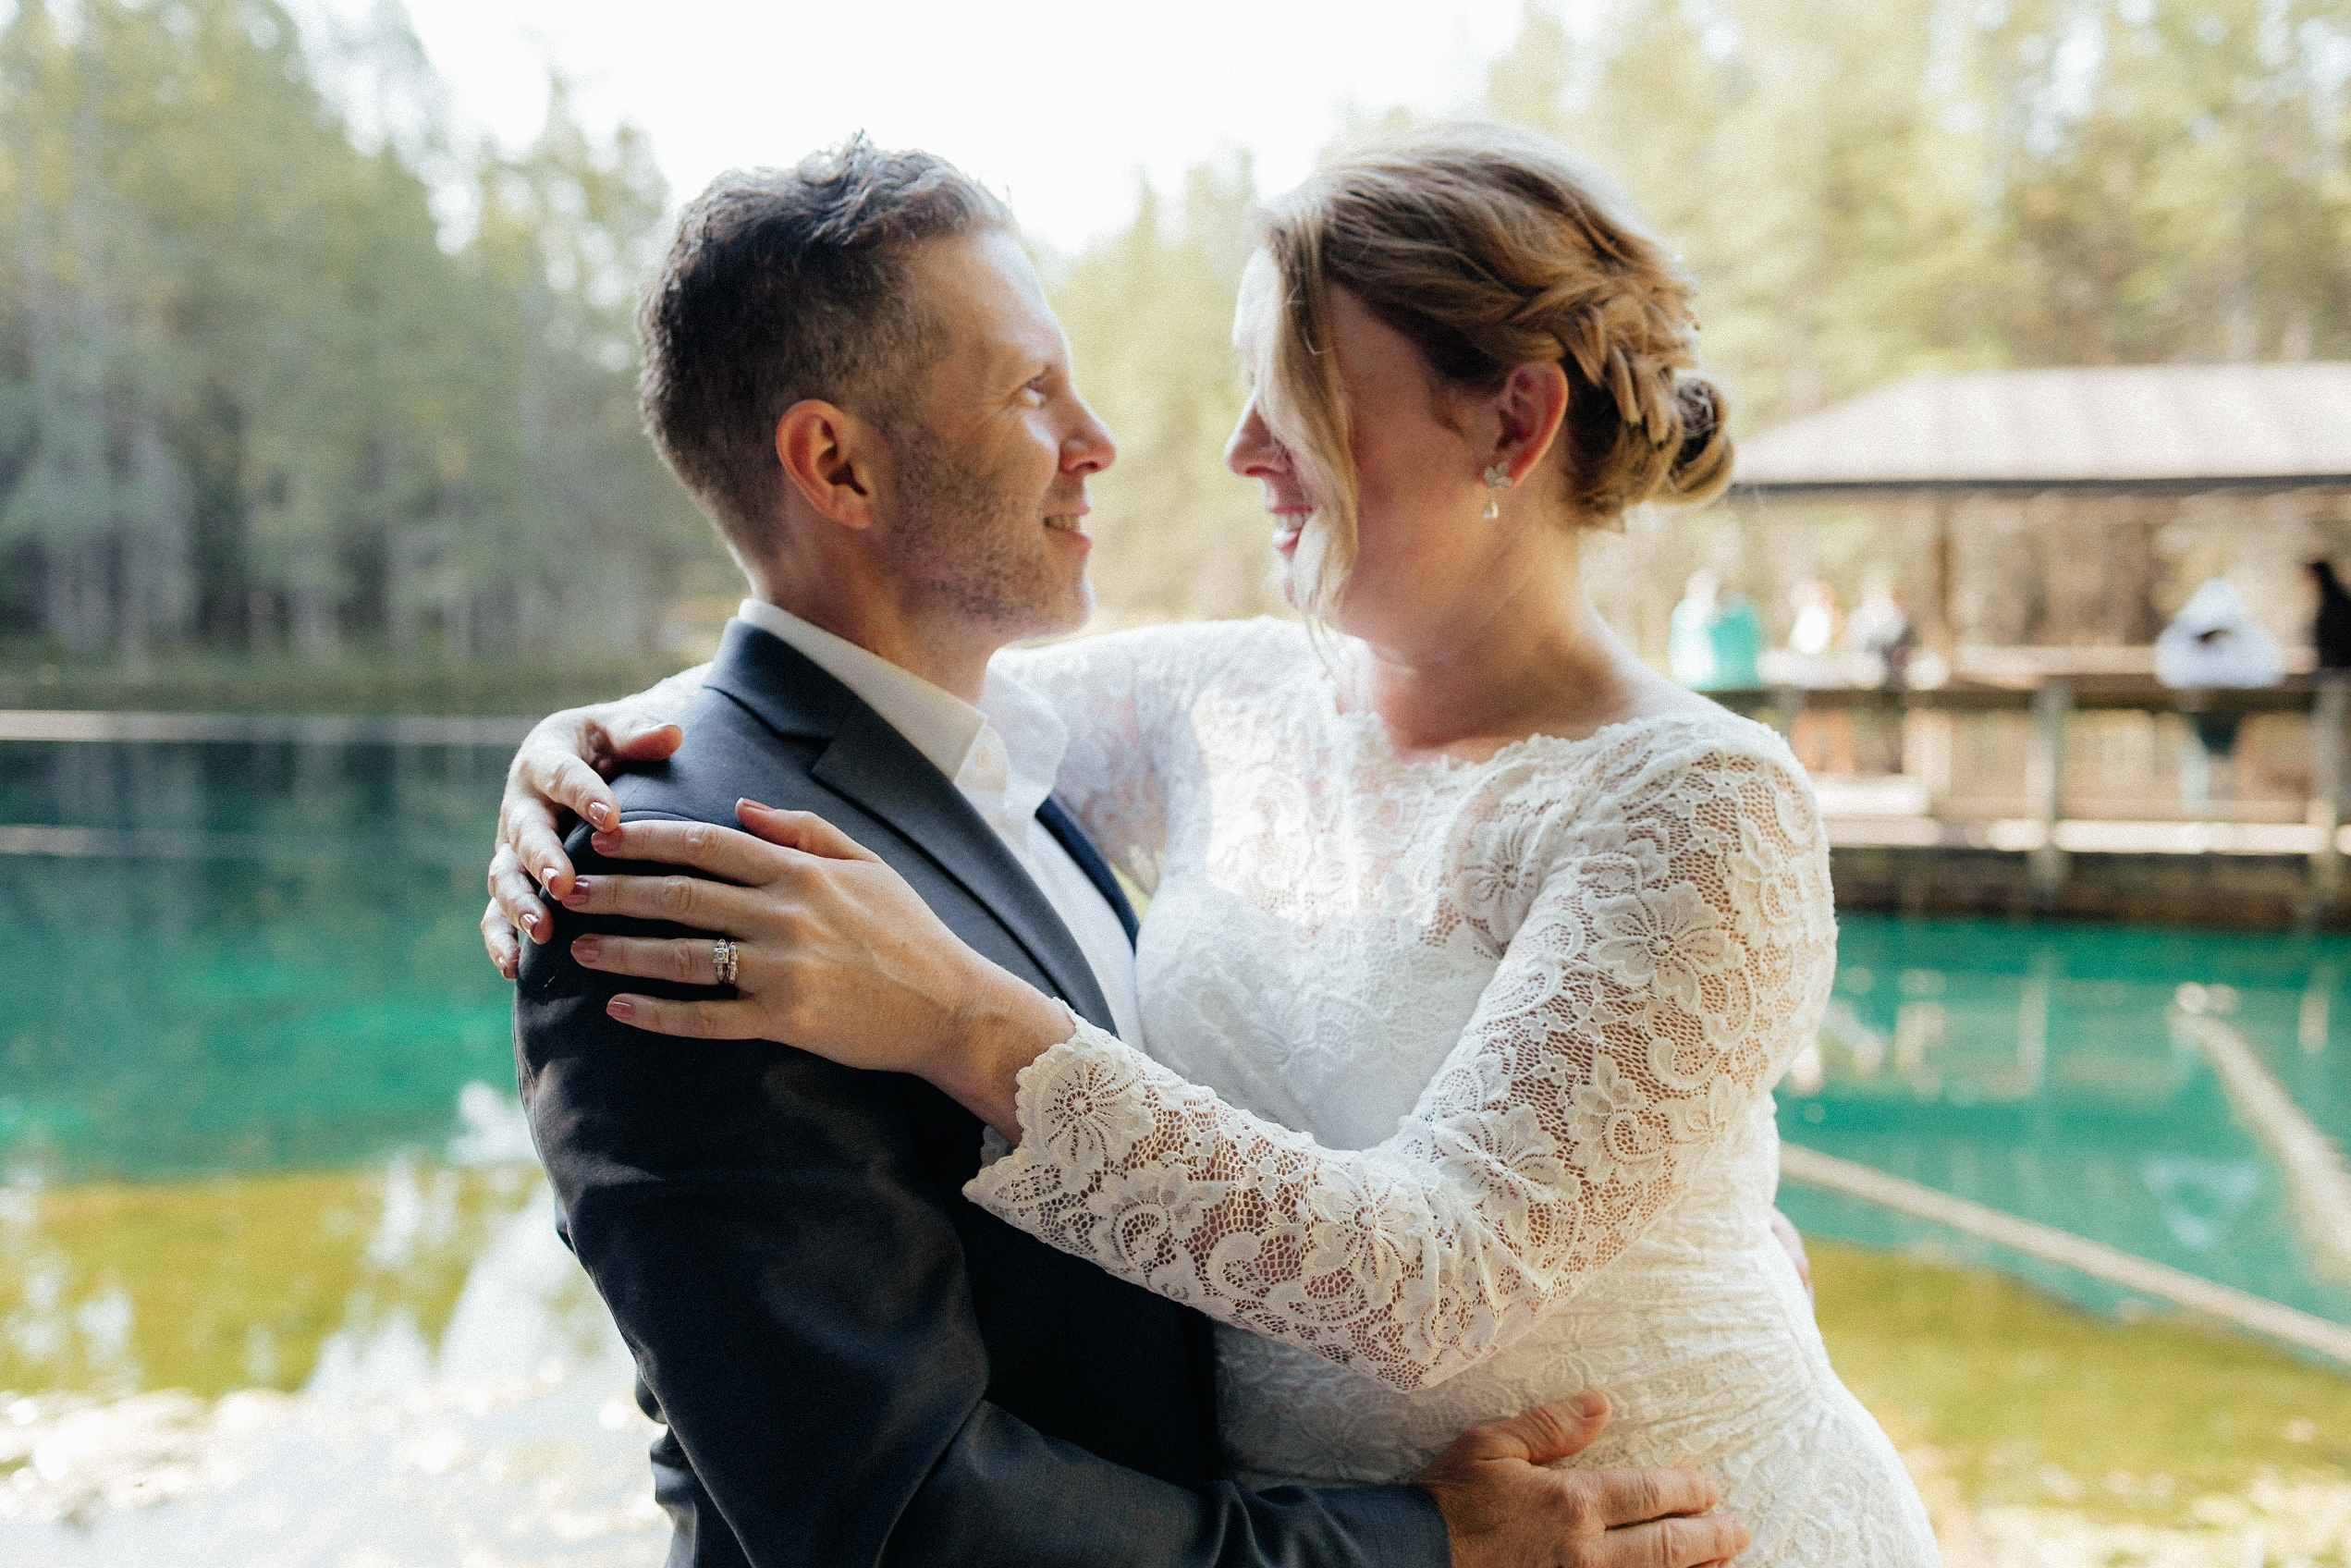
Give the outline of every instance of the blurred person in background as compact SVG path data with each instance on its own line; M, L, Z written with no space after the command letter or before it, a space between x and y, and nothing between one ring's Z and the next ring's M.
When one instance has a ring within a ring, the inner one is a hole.
M1833 588L1823 578L1809 576L1799 581L1793 594L1794 615L1783 663L1785 683L1806 688L1825 688L1845 684L1846 671L1837 646L1842 619ZM1790 742L1799 760L1812 772L1849 775L1855 771L1854 729L1850 714L1843 707L1825 708L1807 706L1798 712L1790 732Z
M2317 668L2322 671L2351 670L2351 593L2341 583L2330 560L2317 557L2307 564L2319 599L2312 628Z
M1803 661L1801 683L1808 685L1836 684L1841 678L1831 656L1842 622L1834 590L1825 580L1813 575L1799 581L1792 596L1794 613L1787 645Z
M1273 621L1162 627L1002 654L961 673L967 704L1014 682L1046 699L1067 811L1153 898L1136 963L1142 1027L1081 1015L941 927L894 869L818 816L741 805L748 834L627 817L585 766L582 716L549 720L519 756L494 888L530 928L556 936L515 868L538 867L568 910L596 919L665 917L712 934L571 943L572 962L669 987L597 992L634 1027L697 1038L782 1040L848 1065L933 1084L994 1129L990 1158L965 1190L985 1210L1110 1272L1216 1317L1222 1451L1243 1483L1372 1483L1410 1477L1458 1428L1603 1379L1622 1414L1578 1462L1669 1464L1709 1472L1756 1530L1745 1562L1895 1568L1936 1560L1924 1511L1890 1443L1830 1370L1794 1266L1773 1236L1771 1084L1813 1036L1835 967L1825 841L1802 771L1772 733L1659 680L1598 619L1579 583L1581 539L1638 504L1709 499L1731 472L1720 398L1696 367L1688 281L1600 179L1535 137L1482 128L1433 132L1339 161L1272 205L1237 309L1236 343L1255 384L1227 462L1263 487L1292 599L1342 637ZM685 865L716 881L641 876L604 861L574 883L551 834L553 802L615 825L593 839L598 855ZM1000 504L924 515L1025 540L1037 502L1008 490ZM698 703L686 731L723 722L692 672L644 699L653 713ZM961 766L994 743L984 712L962 727Z
M1889 570L1877 565L1865 575L1862 599L1845 620L1839 643L1847 682L1857 687L1873 687L1888 692L1900 692L1907 683L1916 644L1916 631ZM1902 772L1904 717L1899 704L1889 701L1871 713L1863 740L1856 742L1857 762L1877 773Z
M1686 687L1698 690L1712 679L1715 659L1708 627L1718 611L1720 594L1720 578L1712 570L1702 568L1689 574L1683 597L1674 604L1669 618L1669 667L1672 679Z
M2154 652L2156 676L2164 686L2187 691L2258 688L2275 684L2283 675L2282 655L2274 637L2248 614L2231 582L2216 577L2200 585L2158 636ZM2234 756L2244 717L2241 712L2196 709L2188 712L2194 741L2181 752L2180 791L2183 802L2196 805L2234 794Z
M1841 643L1847 660L1847 678L1853 684L1899 689L1904 684L1907 668L1915 644L1915 629L1895 588L1892 573L1880 566L1870 570L1866 578L1862 600L1845 621Z
M1739 593L1724 594L1718 573L1702 568L1688 578L1684 597L1671 610L1669 626L1669 661L1672 678L1683 686L1696 691L1750 688L1761 683L1757 662L1763 647L1762 630L1751 601Z

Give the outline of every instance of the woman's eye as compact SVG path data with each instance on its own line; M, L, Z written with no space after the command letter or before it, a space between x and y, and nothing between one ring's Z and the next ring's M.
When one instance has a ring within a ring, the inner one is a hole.
M1041 376L1027 383L1023 389L1023 393L1040 406L1047 398L1045 377Z

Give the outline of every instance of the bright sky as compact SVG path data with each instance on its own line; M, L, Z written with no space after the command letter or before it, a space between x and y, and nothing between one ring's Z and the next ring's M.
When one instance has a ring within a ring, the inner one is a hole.
M587 123L602 129L625 116L648 131L676 201L729 165L792 162L802 152L863 128L882 144L926 147L1009 194L1030 232L1065 250L1129 218L1140 177L1169 190L1191 165L1244 148L1255 155L1260 190L1277 190L1303 177L1350 106L1368 115L1400 103L1431 113L1463 108L1479 94L1485 64L1515 36L1522 0L406 0L414 28L452 93L458 119L519 146L539 127L549 64L573 80ZM365 10L371 0L338 0L346 14Z

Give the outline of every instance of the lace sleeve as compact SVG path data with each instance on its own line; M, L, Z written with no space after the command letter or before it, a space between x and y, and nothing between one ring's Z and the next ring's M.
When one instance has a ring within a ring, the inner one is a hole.
M1164 858L1169 783L1200 766L1191 722L1194 701L1217 670L1277 622L1198 622L1108 633L998 655L1002 668L1044 694L1065 723L1070 741L1057 777L1056 792L1108 861L1146 893L1155 890Z
M1236 1109L1087 1025L1022 1072L1018 1093L1022 1141L966 1188L975 1202L1054 1245L1218 1318L1304 1348L1405 1390L1444 1380L1512 1341L1555 1301L1574 1292L1641 1233L1713 1158L1818 1021L1835 961L1825 844L1808 790L1776 757L1715 750L1655 766L1600 793L1621 805L1559 836L1544 881L1461 1039L1395 1135L1375 1148L1342 1152Z

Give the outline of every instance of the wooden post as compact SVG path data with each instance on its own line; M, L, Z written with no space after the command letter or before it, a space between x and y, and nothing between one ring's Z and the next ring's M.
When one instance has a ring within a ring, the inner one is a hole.
M2320 673L2314 695L2309 734L2310 790L2306 820L2319 831L2319 841L2312 851L2307 914L2310 919L2323 919L2333 912L2341 899L2342 858L2338 843L2343 802L2344 742L2346 715L2351 715L2351 675L2333 671Z
M2065 855L2056 843L2056 827L2060 819L2064 728L2074 704L2071 685L2052 679L2037 689L2031 704L2032 734L2027 756L2026 786L2027 814L2040 825L2040 839L2028 853L2032 892L2036 906L2045 910L2053 904L2066 876Z
M1777 728L1794 750L1796 726L1806 705L1806 694L1803 688L1790 684L1782 684L1772 687L1772 706L1779 722Z
M2050 1016L2053 993L2061 968L2054 947L2046 940L2036 947L2021 995L2017 1036L2018 1098L2039 1102L2047 1099L2041 1093L2046 1084Z
M1955 729L1954 718L1949 712L1938 710L1911 698L1897 712L1901 741L1899 770L1919 781L1928 793L1929 815L1941 816L1952 787Z
M1948 496L1938 495L1935 501L1935 621L1930 646L1946 660L1946 668L1953 677L1957 672L1958 632L1955 610L1956 585L1952 521L1953 501Z

